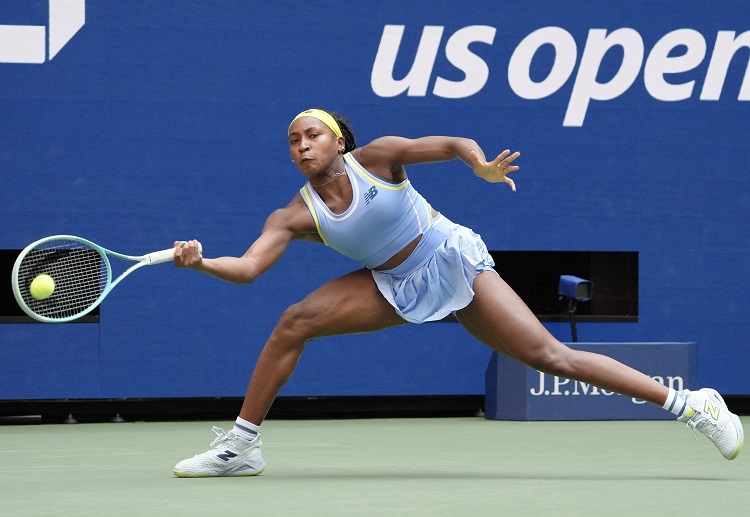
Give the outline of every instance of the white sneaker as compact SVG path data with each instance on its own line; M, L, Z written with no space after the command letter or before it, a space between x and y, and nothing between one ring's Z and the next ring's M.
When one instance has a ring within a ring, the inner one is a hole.
M743 428L739 418L729 411L722 397L716 390L709 388L704 388L697 391L682 390L687 400L687 406L682 416L677 419L684 422L693 429L696 440L698 431L710 439L726 459L732 460L738 456L742 448L744 439Z
M236 436L233 431L226 433L220 428L215 426L211 429L217 434L217 438L211 443L212 449L180 462L174 468L174 475L178 477L205 477L228 476L254 476L262 473L266 465L262 458L260 449L261 441L259 435L250 442Z

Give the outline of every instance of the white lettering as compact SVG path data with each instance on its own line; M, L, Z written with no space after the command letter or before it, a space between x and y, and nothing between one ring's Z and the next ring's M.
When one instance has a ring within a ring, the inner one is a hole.
M442 36L443 27L437 26L425 26L419 44L411 69L402 80L394 80L393 75L395 64L405 27L401 25L387 25L384 29L375 59L371 76L371 85L374 92L380 97L394 97L406 91L408 96L425 96Z
M563 392L560 391L560 387L565 385L569 383L571 381L568 379L562 378L555 376L553 382L553 390L550 395L561 395Z
M719 100L731 60L737 51L743 47L750 48L750 31L745 32L735 38L735 31L718 31L715 46L710 60L705 82L700 96L700 100ZM750 101L750 60L749 58L738 99L742 101Z
M49 0L49 60L52 60L85 23L85 0Z
M684 379L680 376L667 376L665 381L664 377L657 375L651 376L651 378L655 380L661 384L669 387L678 391L683 389ZM635 404L644 404L647 402L645 400L634 398L630 400Z
M538 372L539 374L539 389L535 392L533 388L529 391L532 396L539 396L543 394L544 394L545 384L545 374L542 372Z
M561 90L570 79L578 64L563 120L563 127L580 127L585 123L591 101L610 101L622 95L631 88L643 67L644 86L649 95L658 101L671 102L685 100L693 95L697 78L692 77L679 83L668 79L670 75L682 74L696 70L707 57L706 37L694 29L676 29L661 37L646 56L643 39L634 28L622 28L609 32L605 29L590 29L579 60L577 44L572 35L563 28L550 26L537 29L522 39L513 52L508 64L507 77L510 88L520 98L534 100L545 98ZM394 97L406 93L409 97L427 95L444 32L444 26L424 26L420 40L409 72L399 80L394 77L396 63L406 27L402 25L385 25L374 61L371 77L372 92L381 97ZM469 49L472 43L494 44L497 28L483 25L473 25L460 29L448 38L444 50L447 61L465 76L459 81L436 76L433 91L434 96L450 99L466 98L476 94L486 86L491 70L486 61ZM750 49L750 30L738 35L733 31L718 31L699 100L719 100L731 62L740 49ZM531 63L545 45L552 46L555 53L551 68L542 80L531 79ZM738 97L739 101L750 101L750 59L748 59ZM613 71L609 70L612 53L621 51L622 58ZM38 49L31 45L24 48L37 60ZM71 2L84 0L50 0ZM0 27L0 44L3 35Z
M45 50L45 44L46 28L42 26L0 25L0 62L5 63L18 63L37 64L44 63L46 59Z
M49 19L48 28L44 26L0 25L0 63L16 63L39 64L44 63L47 57L45 49L47 29L49 33L49 54L48 59L52 60L59 52L82 27L85 23L85 0L49 0Z
M684 390L684 382L682 377L678 376L667 376L668 383L666 385L670 388L674 389L677 391Z
M548 96L558 91L571 75L575 67L577 59L577 49L575 41L570 33L559 27L546 27L534 31L521 41L510 58L508 70L508 79L511 89L520 97L526 99L540 99ZM534 82L530 77L530 68L532 60L538 51L543 45L552 45L555 50L555 59L552 67L546 78L539 82Z
M552 376L552 390L547 390L546 375L542 372L538 372L539 376L539 382L537 387L529 390L530 395L535 396L597 396L602 395L607 397L617 395L616 392L599 388L592 384L579 381L573 381L572 390L562 388L567 388L571 381L569 379ZM678 391L683 389L684 381L681 376L667 376L665 382L665 377L658 375L653 375L651 378L663 385L667 386ZM633 404L641 405L647 402L636 398L630 398Z
M599 390L596 386L582 382L576 381L574 384L574 391L571 393L574 395L581 395L579 394L588 395L589 393L589 389L591 389L591 395L599 395ZM581 392L578 391L579 385L581 389Z
M706 41L700 33L691 29L681 29L670 32L659 40L649 54L644 69L644 82L647 90L654 98L663 101L676 101L688 99L692 94L695 80L680 84L671 84L664 79L665 74L687 72L697 67L703 60L706 54ZM683 55L670 57L670 51L684 45L687 49Z
M452 81L438 76L433 93L437 96L445 98L462 98L471 96L480 91L485 85L489 76L489 68L485 61L469 50L469 44L476 42L492 45L497 29L487 26L470 26L459 30L451 36L447 42L445 52L449 62L465 74L465 78L461 81Z
M582 55L581 61L562 126L579 127L583 125L590 100L611 100L625 92L634 82L640 70L644 54L644 48L643 41L639 33L629 28L621 28L607 35L607 31L602 29L591 29ZM623 50L623 59L618 70L612 78L607 83L598 83L597 78L600 66L607 52L615 46L620 46Z

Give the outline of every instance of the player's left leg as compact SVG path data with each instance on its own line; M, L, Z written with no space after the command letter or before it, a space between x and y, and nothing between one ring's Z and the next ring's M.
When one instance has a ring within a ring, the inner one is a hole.
M684 401L685 411L680 419L707 435L728 459L736 457L742 447L743 437L742 427L738 418L729 411L720 396L713 390L706 389L694 392L675 392L644 374L611 358L598 354L571 349L553 337L507 283L492 271L486 271L476 277L473 286L475 297L469 305L457 313L458 319L466 329L480 341L494 349L548 374L592 384L604 389L648 401L663 407L669 397L677 397Z

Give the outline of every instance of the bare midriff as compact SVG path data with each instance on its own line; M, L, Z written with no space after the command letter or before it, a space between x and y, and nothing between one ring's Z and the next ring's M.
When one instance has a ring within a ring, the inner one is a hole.
M392 269L398 266L408 258L414 250L421 239L423 235L419 235L405 247L385 262L373 270L380 271Z
M381 271L393 269L403 263L411 254L417 246L422 237L421 234L417 237L401 250L382 264L372 269L377 271ZM433 218L437 216L438 212L433 209L432 214Z

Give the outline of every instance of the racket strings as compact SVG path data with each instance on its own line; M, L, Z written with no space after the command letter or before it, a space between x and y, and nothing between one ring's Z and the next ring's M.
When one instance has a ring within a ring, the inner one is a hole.
M108 283L108 268L104 258L98 251L78 241L59 239L51 241L46 241L30 251L23 259L19 267L18 282L23 300L32 311L41 316L56 319L69 318L84 311L97 301ZM51 296L39 301L30 295L29 287L34 278L42 274L47 274L55 281L55 287Z

